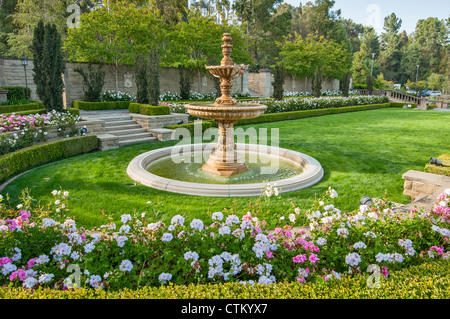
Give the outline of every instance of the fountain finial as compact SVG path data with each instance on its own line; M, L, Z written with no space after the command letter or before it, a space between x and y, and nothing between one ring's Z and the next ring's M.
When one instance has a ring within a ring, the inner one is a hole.
M235 65L231 58L231 52L233 47L234 46L230 44L232 40L230 33L224 33L222 40L225 43L221 46L222 48L222 52L224 56L221 62L221 66L206 66L206 69L214 76L220 78L220 84L221 92L222 96L215 101L214 105L219 106L235 106L237 103L236 99L231 97L232 85L232 80L238 77L244 73L249 67L245 65Z

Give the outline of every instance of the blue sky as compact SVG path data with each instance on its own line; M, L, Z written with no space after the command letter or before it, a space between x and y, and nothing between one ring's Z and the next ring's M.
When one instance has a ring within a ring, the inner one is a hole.
M408 34L414 32L415 26L419 19L425 19L429 17L436 17L440 19L448 18L450 14L450 0L335 0L334 10L341 9L341 14L343 18L349 18L358 23L365 25L372 25L378 33L382 33L382 27L384 22L384 18L393 12L402 20L402 24L401 31L406 30ZM297 7L300 2L305 5L308 0L285 0L285 2ZM310 1L314 3L315 0Z

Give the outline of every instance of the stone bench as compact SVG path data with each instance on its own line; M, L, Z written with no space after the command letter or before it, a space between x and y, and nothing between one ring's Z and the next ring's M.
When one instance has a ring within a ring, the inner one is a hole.
M168 141L172 140L172 137L174 130L162 128L158 128L154 129L149 129L148 132L153 133L151 134L158 138L159 141Z

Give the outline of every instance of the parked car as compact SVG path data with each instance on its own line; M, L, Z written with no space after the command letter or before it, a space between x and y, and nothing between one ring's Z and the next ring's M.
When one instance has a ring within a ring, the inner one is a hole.
M424 97L430 96L430 92L432 91L427 90L423 90L421 96Z
M436 96L434 97L440 96L442 95L440 91L429 91L429 96Z

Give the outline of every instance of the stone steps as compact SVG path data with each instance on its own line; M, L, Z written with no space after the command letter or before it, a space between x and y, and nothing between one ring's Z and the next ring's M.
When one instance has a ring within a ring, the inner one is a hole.
M96 119L105 121L105 133L110 135L116 137L117 142L119 147L135 143L146 142L153 142L159 140L154 135L143 128L134 120L128 116L112 116L110 117L101 117Z

